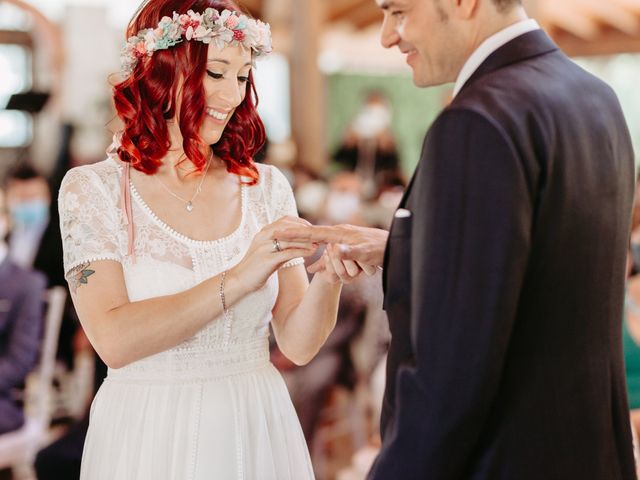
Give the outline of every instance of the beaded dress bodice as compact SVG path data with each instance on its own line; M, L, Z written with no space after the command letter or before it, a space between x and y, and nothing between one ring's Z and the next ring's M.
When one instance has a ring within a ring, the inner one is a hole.
M63 180L59 200L66 272L84 263L102 260L114 260L122 264L126 288L131 302L181 292L232 267L242 259L255 235L261 228L285 215L297 215L292 191L285 177L274 166L257 165L261 180L254 186L241 186L242 216L232 234L213 241L199 241L184 236L162 221L148 206L130 182L134 231L134 255L128 255L127 219L121 204L120 180L124 168L116 157L111 156L103 162L71 169ZM216 318L189 340L171 349L135 362L118 370L136 377L148 374L183 376L184 372L220 367L223 357L230 356L232 362L242 361L243 355L263 355L271 314L278 293L278 278L274 273L261 289L244 297L233 306L228 315ZM302 259L294 259L284 267L302 263Z

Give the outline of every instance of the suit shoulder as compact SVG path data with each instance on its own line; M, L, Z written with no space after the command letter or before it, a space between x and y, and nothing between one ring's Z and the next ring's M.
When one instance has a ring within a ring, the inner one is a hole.
M476 110L501 122L505 117L511 119L515 116L528 116L534 120L538 115L544 117L550 114L566 112L569 106L571 110L592 109L594 102L600 104L601 108L614 107L617 103L617 99L612 89L604 82L588 72L558 51L529 60L509 65L484 75L462 90L451 106Z
M450 106L443 110L433 123L427 135L427 142L432 135L441 136L450 136L452 145L461 146L455 139L467 132L471 130L475 133L481 136L484 134L502 138L507 144L509 137L501 124L488 112L482 109L459 105L455 106Z

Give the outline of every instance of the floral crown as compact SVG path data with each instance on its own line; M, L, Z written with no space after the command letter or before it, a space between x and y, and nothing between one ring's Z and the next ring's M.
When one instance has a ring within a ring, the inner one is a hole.
M167 49L182 42L184 37L188 40L197 40L206 44L213 43L220 49L224 48L226 44L242 45L246 48L251 50L254 58L272 52L270 25L226 9L221 12L209 7L202 13L196 13L190 10L185 14L179 14L173 11L173 17L164 16L156 28L143 29L135 36L130 37L123 48L121 54L121 61L122 71L126 74L131 74L138 61L145 56L151 57L155 51Z

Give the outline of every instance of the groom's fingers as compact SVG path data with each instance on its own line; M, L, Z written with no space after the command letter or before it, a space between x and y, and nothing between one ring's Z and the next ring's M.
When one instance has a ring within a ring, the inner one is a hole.
M349 276L353 277L357 277L360 274L361 270L356 262L355 262L351 260L344 260L343 263L346 270Z
M324 264L325 260L322 256L321 258L312 264L307 267L307 271L310 273L314 274L324 270L325 268Z
M332 255L342 261L357 261L360 255L357 246L354 246L342 244L335 244L333 250Z
M330 244L328 244L326 249L331 263L336 274L340 279L344 283L350 283L353 279L346 270L344 262L336 254L337 248Z
M367 276L372 276L376 274L377 270L376 266L363 264L359 262L356 262L359 267L364 271Z

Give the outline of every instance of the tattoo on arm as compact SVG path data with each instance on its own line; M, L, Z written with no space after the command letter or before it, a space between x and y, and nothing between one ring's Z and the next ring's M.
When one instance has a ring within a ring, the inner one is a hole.
M95 273L95 271L90 269L90 262L85 262L68 271L67 279L70 290L75 294L80 286L88 283L88 277Z

